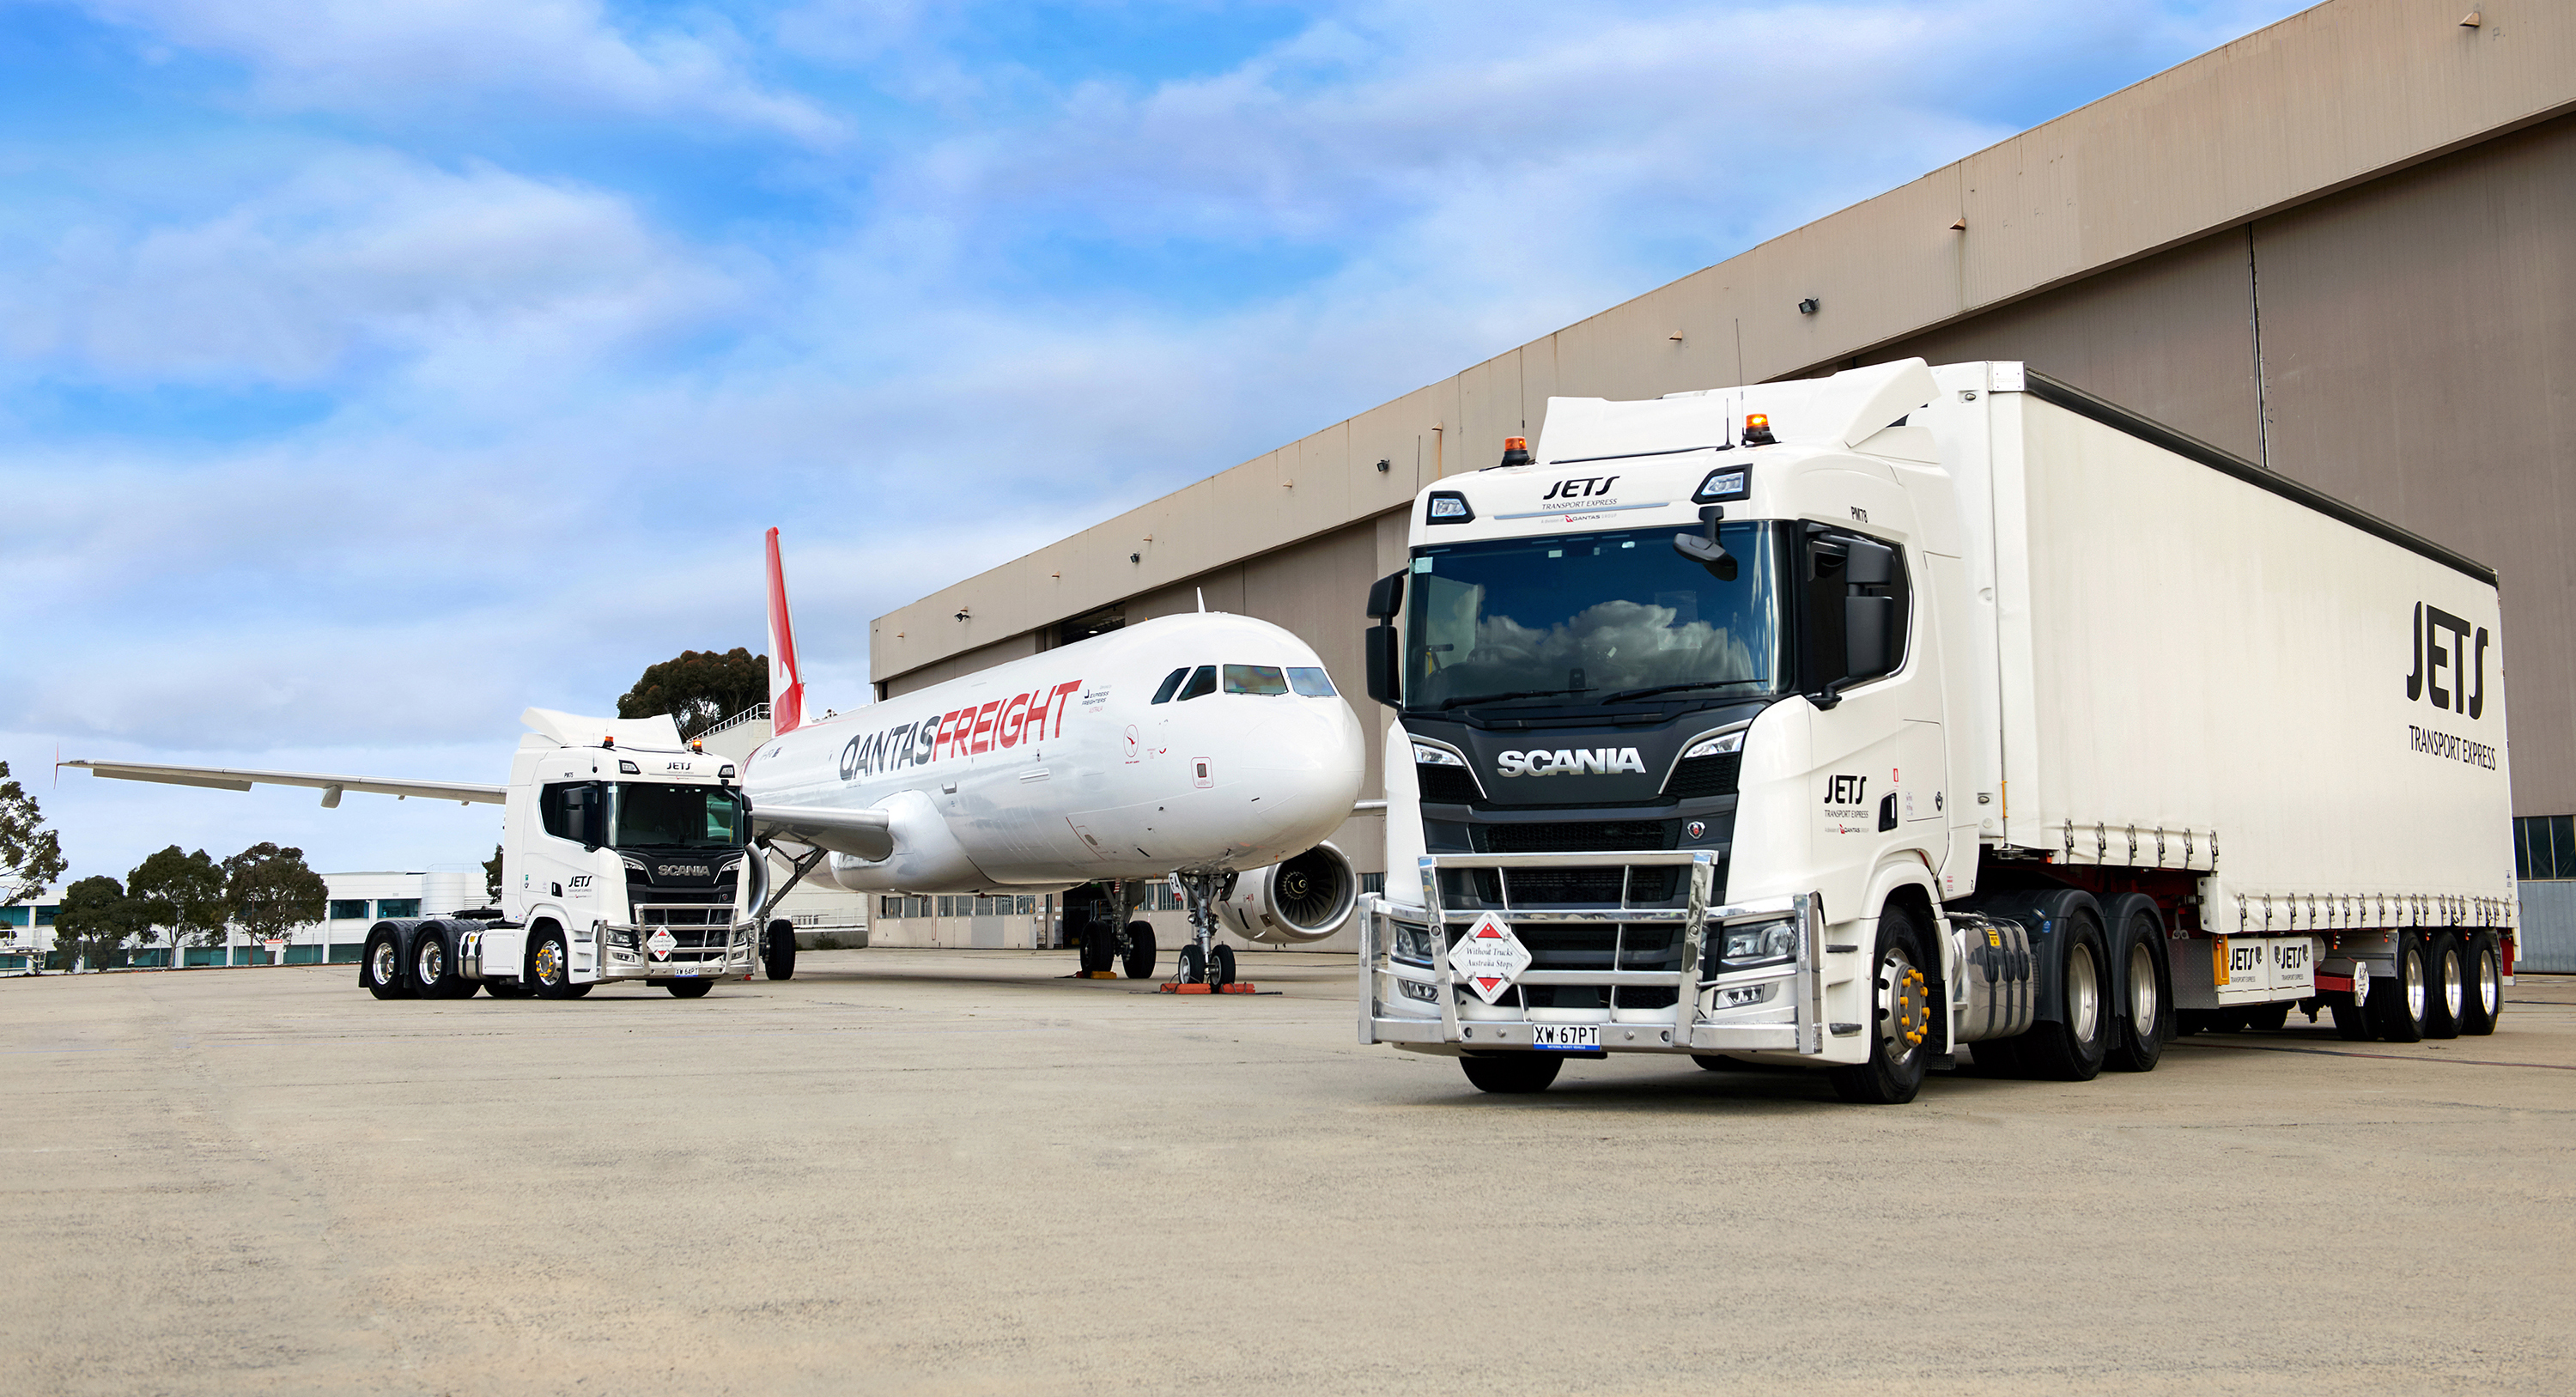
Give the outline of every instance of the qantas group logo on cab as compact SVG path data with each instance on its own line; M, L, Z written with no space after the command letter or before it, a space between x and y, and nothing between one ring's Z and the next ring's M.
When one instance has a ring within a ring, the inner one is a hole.
M1069 706L1065 698L1081 689L1083 681L1075 680L944 713L850 739L841 752L838 772L844 781L951 758L974 755L1059 735Z
M1619 748L1504 751L1498 757L1498 774L1504 777L1596 774L1643 773L1647 769L1637 748Z

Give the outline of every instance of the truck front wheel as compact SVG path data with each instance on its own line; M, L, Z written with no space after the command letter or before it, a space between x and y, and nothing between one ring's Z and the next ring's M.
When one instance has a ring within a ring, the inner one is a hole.
M1563 1064L1563 1059L1552 1054L1533 1051L1491 1055L1468 1055L1460 1058L1461 1066L1469 1082L1483 1092L1501 1094L1525 1094L1542 1092L1554 1081Z
M562 931L548 925L537 933L529 954L530 984L537 997L552 999L578 998L588 988L570 983L568 947Z
M701 978L686 978L667 981L665 987L674 998L691 999L703 997L711 990L713 981Z
M1902 906L1889 905L1878 919L1876 970L1867 1062L1829 1069L1831 1084L1843 1100L1864 1104L1904 1104L1916 1097L1927 1071L1931 1000L1930 985L1921 967L1928 960L1923 938L1911 915Z
M2022 1066L2031 1077L2069 1081L2087 1081L2098 1075L2107 1054L2111 1022L2108 966L2101 927L2090 914L2079 913L2066 919L2060 1021L2039 1023L2018 1039L2017 1050Z
M410 990L404 979L402 963L396 938L389 933L380 933L368 941L362 961L362 982L372 995L380 1000L406 997Z

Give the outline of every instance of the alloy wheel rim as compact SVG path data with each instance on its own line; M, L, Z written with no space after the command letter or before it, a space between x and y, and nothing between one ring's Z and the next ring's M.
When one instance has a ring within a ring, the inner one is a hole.
M2446 953L2441 985L2446 1014L2455 1019L2460 1015L2465 997L2465 988L2459 960L2456 952Z
M535 959L536 975L541 982L551 984L559 979L562 966L560 947L550 939L539 946Z
M2478 958L2477 984L2480 1006L2487 1015L2494 1015L2500 1004L2500 974L2493 954L2482 950Z
M1879 982L1879 1032L1889 1061L1899 1064L1909 1061L1928 1035L1929 1019L1928 982L1903 949L1890 947L1882 961Z
M428 985L436 984L443 976L444 968L443 947L433 939L425 943L419 953L417 967L421 983Z
M2426 1007L2426 990L2420 953L2410 952L2400 957L2400 972L2405 1001L2410 1017L2420 1020Z
M2129 959L2129 971L2131 1022L2142 1036L2154 1031L2160 1008L2152 954L2143 943L2133 945Z
M372 954L370 967L376 983L380 985L389 985L394 982L395 962L394 948L390 941L379 941Z
M2069 951L2066 1003L2069 1024L2080 1041L2090 1042L2097 1032L2100 1014L2100 991L2092 945L2079 943Z

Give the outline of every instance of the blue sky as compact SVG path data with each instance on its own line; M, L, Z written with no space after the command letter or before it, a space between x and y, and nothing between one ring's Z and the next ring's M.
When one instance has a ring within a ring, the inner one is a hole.
M606 713L644 665L687 648L761 647L759 533L781 524L817 703L864 700L866 622L893 606L1876 193L2296 11L2288 0L1626 4L821 1L640 4L561 0L0 0L0 570L10 634L0 650L0 754L36 792L80 874L121 874L154 847L299 843L323 869L418 868L487 854L495 814L358 797L327 813L305 792L238 796L46 774L62 754L498 781L524 705Z

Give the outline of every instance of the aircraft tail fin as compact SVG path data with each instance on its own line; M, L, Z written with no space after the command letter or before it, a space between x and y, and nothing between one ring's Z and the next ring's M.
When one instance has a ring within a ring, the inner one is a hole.
M801 725L804 687L797 659L779 545L779 530L773 526L766 534L767 576L767 613L770 673L770 699L773 733L783 735Z

